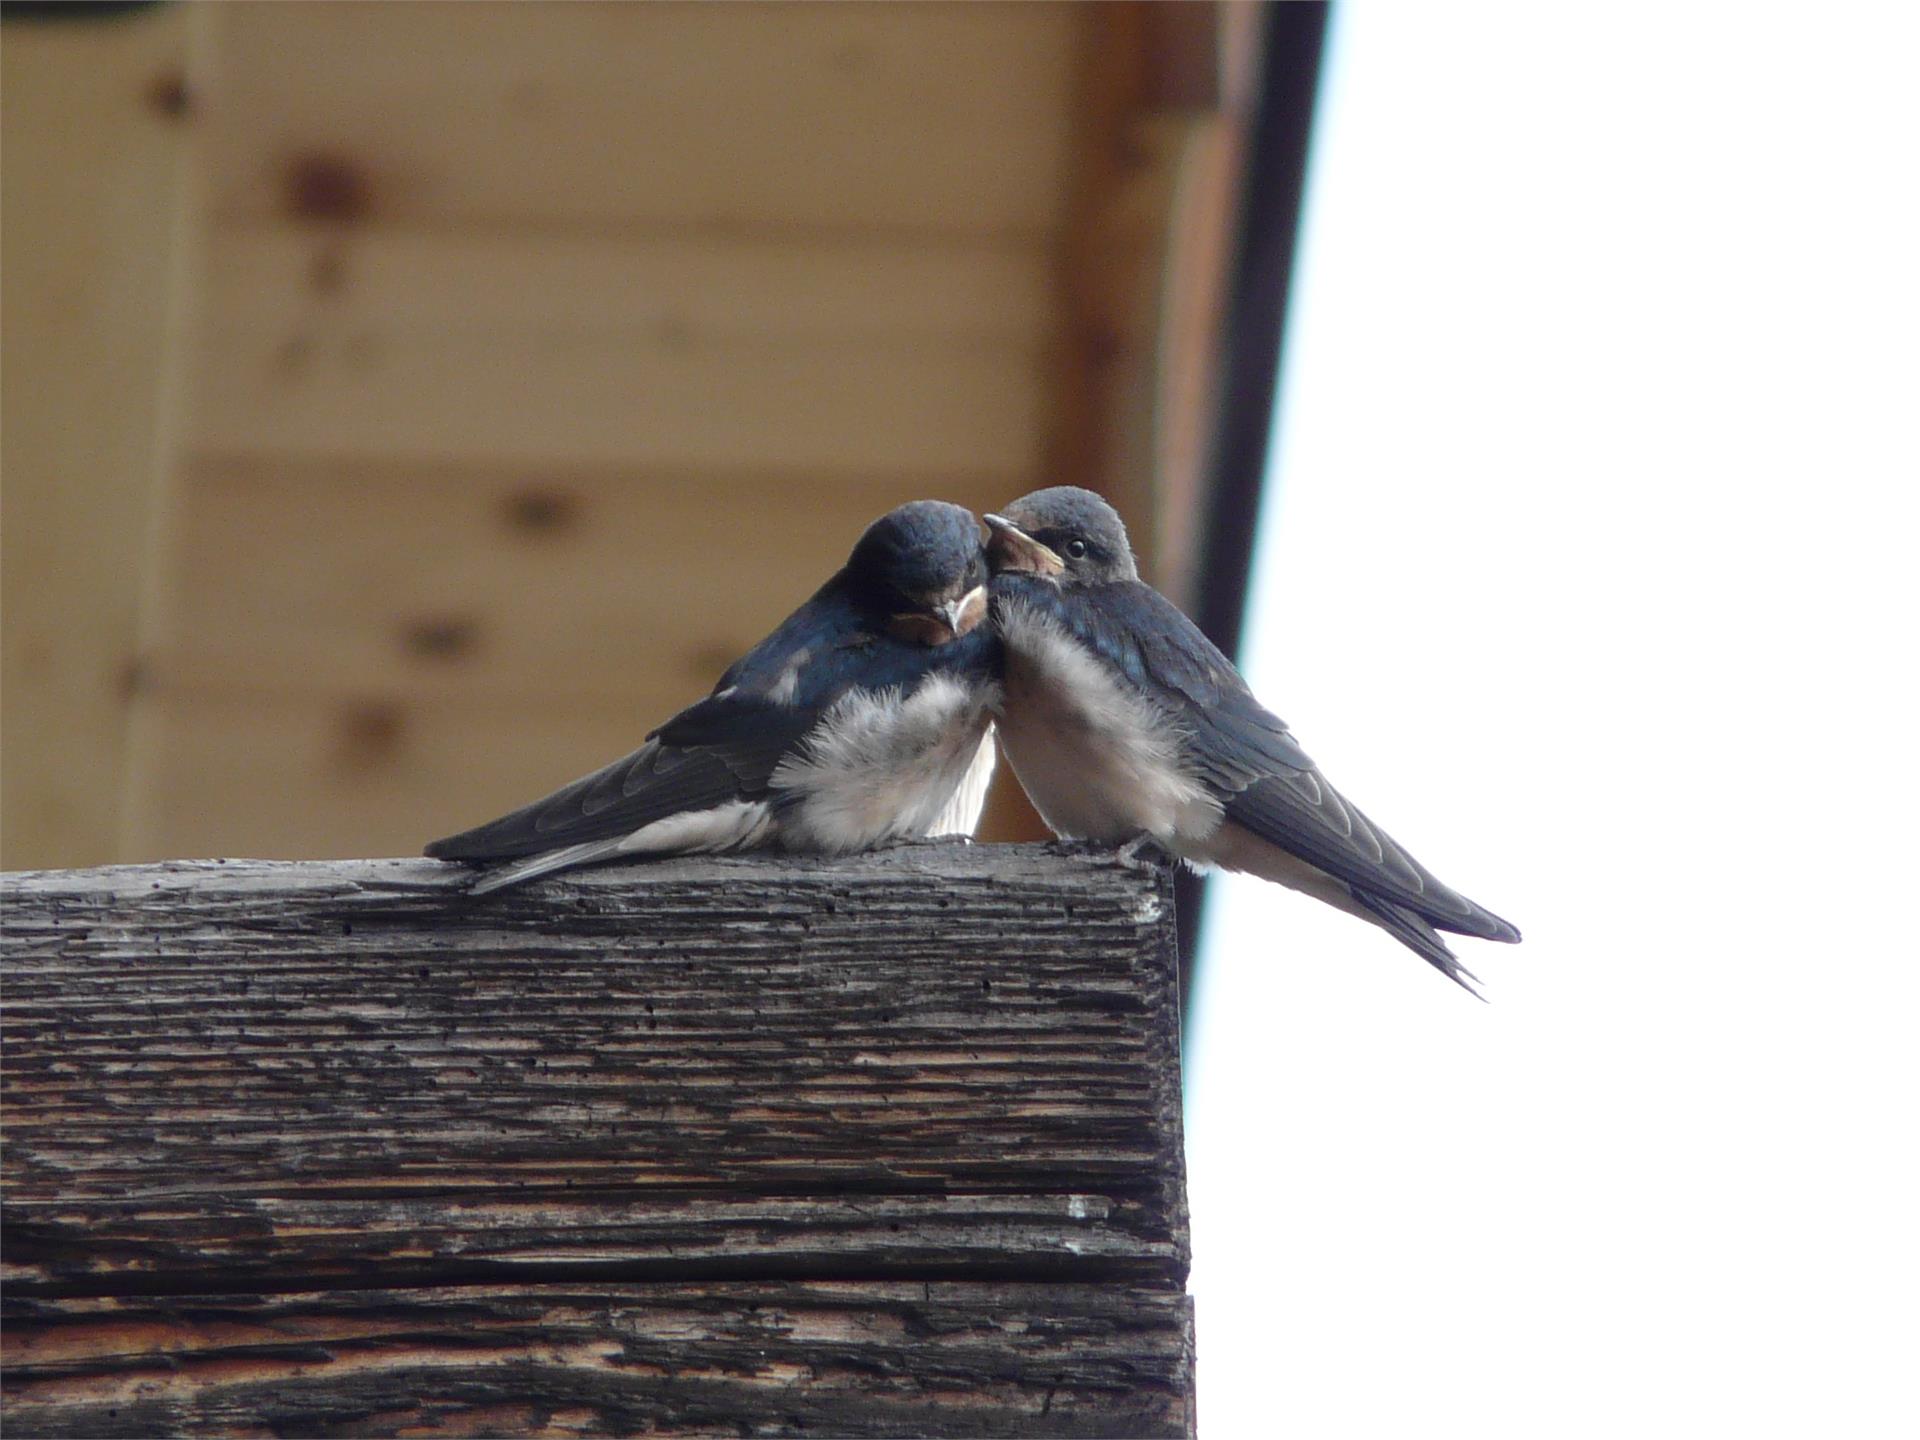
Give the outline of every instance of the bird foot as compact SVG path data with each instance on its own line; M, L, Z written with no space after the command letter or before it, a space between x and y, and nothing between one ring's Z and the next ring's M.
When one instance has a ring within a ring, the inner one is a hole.
M1152 833L1143 830L1118 846L1114 853L1121 863L1132 868L1150 869L1171 866L1175 859Z

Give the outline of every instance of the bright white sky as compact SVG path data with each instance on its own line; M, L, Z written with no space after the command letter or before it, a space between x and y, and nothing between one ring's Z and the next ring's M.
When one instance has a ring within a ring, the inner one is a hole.
M1357 2L1336 8L1316 141L1269 498L1260 536L1245 669L1337 785L1442 876L1522 927L1524 946L1460 945L1494 1002L1483 1006L1360 922L1245 878L1215 883L1190 1040L1188 1108L1202 1434L1317 1439L1920 1436L1920 848L1915 845L1920 509L1920 23L1909 5L1413 5Z

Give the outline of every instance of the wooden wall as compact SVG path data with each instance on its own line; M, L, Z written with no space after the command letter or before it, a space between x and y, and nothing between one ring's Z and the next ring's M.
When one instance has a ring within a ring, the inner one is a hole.
M159 574L158 524L177 431L189 232L188 126L183 100L193 43L189 13L176 9L127 17L113 24L7 23L0 49L0 551L0 862L13 867L103 863L125 855L136 700Z
M193 147L191 325L176 347L184 383L149 614L115 667L130 712L110 849L7 835L9 865L184 855L340 856L397 853L526 800L630 748L831 573L867 521L900 501L931 495L986 510L1044 482L1098 483L1119 495L1149 546L1166 528L1157 492L1169 286L1204 352L1213 297L1190 261L1172 283L1173 240L1231 216L1232 102L1218 58L1237 11L1210 6L229 3L197 11L204 46L184 103ZM41 738L35 763L76 769L58 741ZM184 24L178 12L122 23L150 29ZM1008 808L997 833L1032 829Z

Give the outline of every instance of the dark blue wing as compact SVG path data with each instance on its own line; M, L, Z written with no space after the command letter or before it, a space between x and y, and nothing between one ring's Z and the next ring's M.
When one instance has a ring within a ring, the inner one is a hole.
M426 854L445 859L486 860L510 858L624 835L671 815L765 795L773 768L819 719L817 706L778 702L772 694L789 662L801 659L797 677L809 669L801 653L812 639L836 632L851 636L856 624L837 584L830 582L724 674L712 693L655 730L640 749L496 820L428 845Z
M639 750L507 816L427 846L427 855L448 859L483 860L510 858L628 834L659 819L740 799L755 800L767 797L774 770L797 748L835 702L853 688L910 687L932 668L978 670L997 663L997 644L985 626L953 644L930 649L869 629L836 577L723 675L712 694L662 724Z
M1222 801L1227 819L1370 895L1404 906L1439 928L1488 938L1518 940L1518 931L1443 884L1333 788L1296 741L1284 722L1260 704L1232 664L1179 609L1150 587L1136 580L1067 593L1040 582L1020 580L1023 597L1052 611L1070 631L1118 669L1142 695L1160 705L1184 737L1190 765Z

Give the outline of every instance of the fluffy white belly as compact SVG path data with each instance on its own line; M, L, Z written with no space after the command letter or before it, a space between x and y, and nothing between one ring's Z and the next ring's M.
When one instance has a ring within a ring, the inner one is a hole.
M910 692L855 690L836 703L810 735L802 752L781 762L771 780L781 802L780 843L789 849L833 853L855 852L895 838L923 838L954 822L961 808L953 803L969 781L978 784L981 796L993 761L989 729L999 688L987 683L969 683L944 675L931 675Z
M1006 606L1000 619L1006 654L1005 696L998 722L1000 742L1022 786L1049 827L1061 836L1116 843L1145 831L1171 844L1211 834L1220 824L1220 807L1187 767L1176 732L1160 709L1109 674L1103 662L1044 615L1017 601Z

